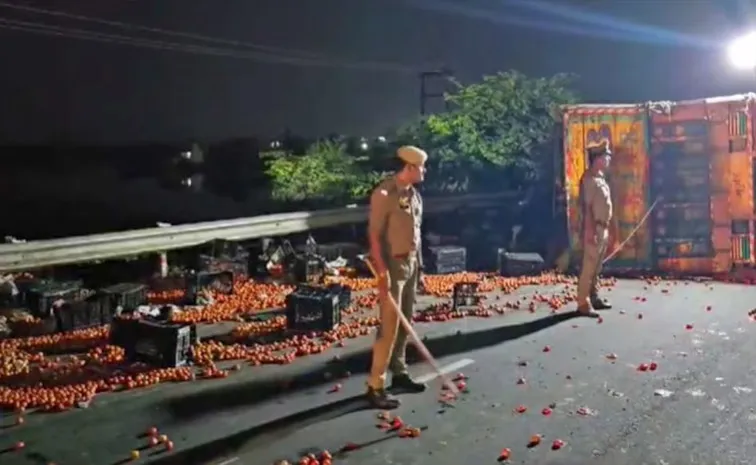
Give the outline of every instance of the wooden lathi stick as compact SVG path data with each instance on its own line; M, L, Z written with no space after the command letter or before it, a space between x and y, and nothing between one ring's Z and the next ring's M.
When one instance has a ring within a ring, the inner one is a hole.
M388 305L396 314L399 320L422 357L432 368L448 389L455 395L459 395L459 390L452 380L442 372L436 360L432 355L426 346L421 340L409 321L401 311L397 303L389 293L388 298ZM369 258L363 258L374 277L378 280L378 275L374 267Z

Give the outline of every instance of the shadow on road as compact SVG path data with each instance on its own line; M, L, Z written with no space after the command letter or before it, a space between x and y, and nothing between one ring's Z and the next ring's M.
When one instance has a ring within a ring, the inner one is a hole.
M369 405L361 395L334 402L268 422L213 441L167 455L161 449L149 455L151 465L178 465L205 464L217 459L230 456L243 447L253 450L257 447L263 447L297 430L316 424L325 422L363 410L369 409Z
M338 362L331 362L310 368L304 367L302 373L294 377L262 380L210 389L186 396L171 399L166 406L169 412L179 421L187 421L219 411L251 406L281 395L284 388L287 393L316 387L347 373L367 373L371 358L371 349L367 348L342 357ZM492 346L532 334L578 316L575 311L551 315L537 320L519 324L502 326L466 333L461 332L424 341L431 353L437 358L467 352ZM413 346L408 351L408 360L412 363L416 363L420 360Z

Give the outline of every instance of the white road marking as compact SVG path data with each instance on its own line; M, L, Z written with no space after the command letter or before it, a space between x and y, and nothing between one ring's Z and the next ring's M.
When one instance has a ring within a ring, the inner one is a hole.
M238 457L233 457L217 464L218 465L229 465L236 462L240 460L240 458Z
M440 367L440 374L444 375L448 374L475 363L475 361L471 359L462 359L453 363ZM439 373L433 372L416 378L416 381L422 383L427 383L434 380L439 377Z

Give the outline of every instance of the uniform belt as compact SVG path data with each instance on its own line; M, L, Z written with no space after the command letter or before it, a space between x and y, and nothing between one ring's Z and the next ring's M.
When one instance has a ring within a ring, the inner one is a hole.
M599 221L595 221L596 224L603 227L607 228L609 227L609 223L607 222Z

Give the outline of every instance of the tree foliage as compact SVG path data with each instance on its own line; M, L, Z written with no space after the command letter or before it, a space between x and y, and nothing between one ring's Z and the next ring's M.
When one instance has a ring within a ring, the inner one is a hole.
M451 111L423 118L403 128L399 138L420 144L431 152L433 156L437 188L455 190L468 189L502 182L502 174L507 174L510 184L515 180L532 179L537 176L539 167L553 155L551 148L544 146L553 139L558 106L574 102L574 95L569 89L570 78L565 75L533 79L514 71L487 76L480 82L467 85L454 81L455 91L444 96L451 107Z
M388 137L395 144L373 147L356 155L343 141L322 141L313 145L301 156L277 156L268 160L267 172L271 179L274 199L290 202L317 200L336 202L364 201L370 191L387 170L393 157L393 149L400 144L416 144L429 152L429 172L423 189L431 192L490 191L520 187L537 179L541 167L551 164L554 147L547 143L553 139L558 106L573 102L575 97L569 89L570 77L563 75L533 79L512 70L485 77L479 82L467 85L454 81L454 91L444 96L452 110L428 116L409 123Z
M309 147L305 154L300 156L291 155L274 157L268 160L266 173L271 179L273 199L286 202L304 202L316 203L320 201L339 202L348 202L364 198L380 178L381 174L371 170L367 170L362 167L359 159L347 152L346 145L339 141L319 141Z

